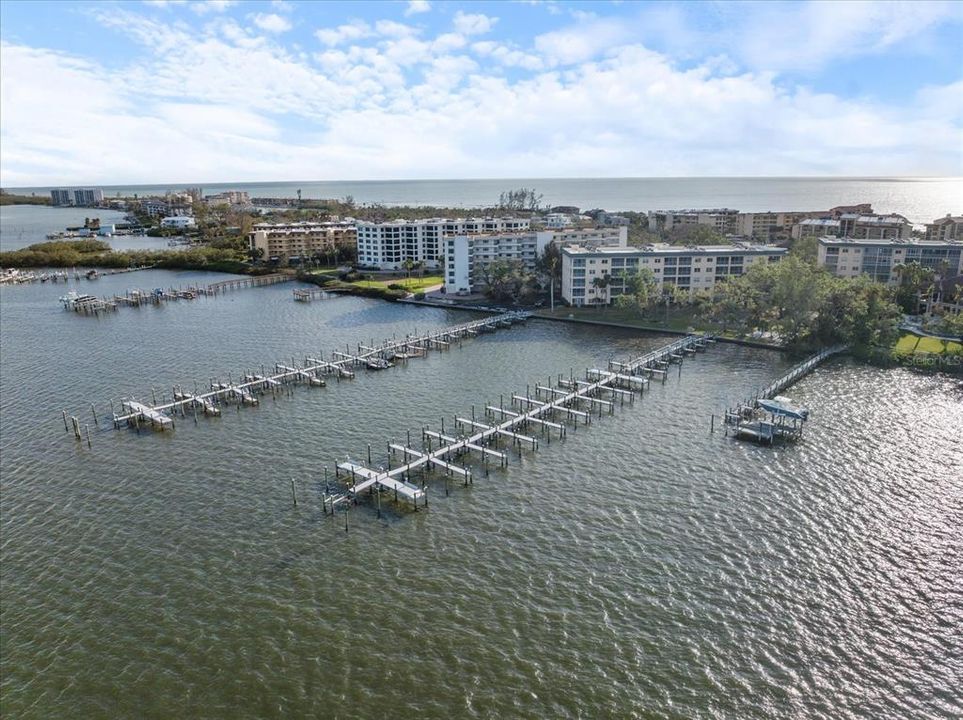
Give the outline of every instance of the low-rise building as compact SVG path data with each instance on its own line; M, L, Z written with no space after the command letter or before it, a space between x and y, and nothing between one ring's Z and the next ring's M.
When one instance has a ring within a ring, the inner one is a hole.
M248 236L249 248L253 251L259 251L262 259L278 262L286 262L293 259L298 260L316 255L321 256L344 248L353 246L356 242L356 227L350 222L298 222L275 224L261 223L255 224Z
M188 216L171 216L165 217L161 220L161 228L171 228L183 230L196 227L195 218Z
M553 243L561 247L576 243L589 247L627 247L627 227L609 228L552 230L491 233L459 234L447 236L444 241L445 269L444 273L446 292L455 294L478 292L487 289L487 274L492 264L500 261L518 262L525 272L532 273L537 270L537 262L549 245Z
M543 221L544 226L549 229L559 229L569 227L573 225L572 216L566 213L552 212L544 216Z
M435 218L410 221L402 220L383 222L357 222L357 252L359 264L387 270L402 269L406 261L419 262L430 268L437 268L441 257L445 254L442 242L444 237L459 234L516 232L530 229L530 221L526 218L505 217L491 218Z
M594 249L575 245L562 248L562 300L574 306L608 304L625 292L627 279L644 267L650 270L659 289L667 285L674 285L683 290L690 291L712 289L717 283L742 274L755 263L778 262L789 251L774 246L740 243L732 245L698 246L676 246L665 244L655 244L642 247L602 246Z
M648 219L648 227L651 232L669 232L678 227L693 225L701 225L709 227L722 235L731 234L737 234L737 222L739 211L732 209L723 208L715 209L679 210L648 211L647 215Z
M819 241L817 261L835 275L842 277L855 277L866 275L879 282L897 284L900 276L893 268L914 262L941 273L945 266L947 278L963 273L963 241L953 240L945 241L883 240L859 238L821 237Z
M963 216L953 216L948 214L944 217L936 220L926 225L926 240L933 241L963 240Z

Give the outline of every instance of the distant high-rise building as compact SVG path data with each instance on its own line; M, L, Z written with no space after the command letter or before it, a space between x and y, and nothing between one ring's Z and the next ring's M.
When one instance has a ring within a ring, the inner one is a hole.
M66 189L52 189L51 192L52 204L55 206L67 206L71 205L71 198L70 191Z
M104 192L100 189L83 188L74 190L74 204L77 206L94 206L103 202L104 198Z

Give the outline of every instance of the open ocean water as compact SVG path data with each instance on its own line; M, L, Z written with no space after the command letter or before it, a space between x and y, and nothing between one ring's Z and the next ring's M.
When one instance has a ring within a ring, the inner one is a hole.
M293 302L289 284L91 318L67 313L56 303L65 286L37 285L0 288L0 710L5 718L951 718L960 716L963 645L963 390L958 379L832 360L790 390L813 413L801 444L770 450L709 432L709 416L785 371L790 362L777 352L720 344L694 358L635 403L486 475L479 469L470 488L431 481L428 511L353 509L349 530L320 511L322 468L348 456L384 463L386 441L471 411L545 377L644 352L669 340L652 334L539 321L478 337L449 352L324 388L305 388L214 419L180 419L174 433L113 430L104 421L108 402L237 374L297 356L465 321L471 314L347 297L305 304ZM78 290L102 294L217 280L219 276L149 271L78 282ZM92 449L64 432L62 408L92 425ZM291 506L290 479L299 487L300 506ZM103 427L93 428L92 401Z

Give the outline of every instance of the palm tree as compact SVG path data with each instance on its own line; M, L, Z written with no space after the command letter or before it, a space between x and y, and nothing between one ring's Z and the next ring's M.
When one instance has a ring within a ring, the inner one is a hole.
M612 279L609 274L605 274L605 275L594 278L592 282L593 287L598 291L604 291L611 283ZM595 302L598 304L605 305L605 298L604 294L601 296L596 295Z

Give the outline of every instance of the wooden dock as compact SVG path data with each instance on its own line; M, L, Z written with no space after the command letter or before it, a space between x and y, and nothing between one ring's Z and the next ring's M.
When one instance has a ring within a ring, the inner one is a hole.
M586 425L606 413L614 413L616 406L633 402L636 394L644 392L649 383L645 377L678 356L680 364L687 350L697 351L708 347L714 340L708 335L691 335L632 360L609 363L610 370L588 369L584 380L559 376L541 384L526 388L526 394L513 394L507 408L503 397L498 404L485 405L484 421L476 419L473 407L470 417L456 417L450 430L446 430L443 418L439 431L422 428L422 448L412 448L410 434L406 444L386 442L388 456L385 466L372 469L370 445L367 466L349 459L335 464L335 478L344 482L344 488L328 489L322 500L326 511L355 503L366 490L374 496L380 513L382 491L392 494L395 500L403 499L417 509L419 501L428 504L426 477L435 470L444 475L446 494L452 477L459 477L466 486L473 482L472 469L453 462L459 457L476 453L487 471L493 459L503 468L508 462L509 452L498 447L500 442L521 451L523 447L537 450L542 440L549 444L554 433L560 439L566 437L569 422L575 430L580 423ZM400 456L400 462L392 468L392 459ZM536 428L536 434L528 434L530 426Z
M326 299L332 297L332 294L318 287L319 288L300 288L293 291L294 301L309 303L316 299Z
M102 312L114 311L120 306L136 308L147 306L158 306L169 302L181 300L194 300L200 297L215 297L230 290L271 285L294 280L294 276L285 274L274 274L261 276L253 276L214 283L204 286L193 286L174 288L156 288L152 290L130 289L123 295L116 295L77 302L64 303L66 308L85 315L98 315ZM304 290L309 293L314 291Z
M115 413L111 402L111 415L115 428L124 425L148 426L161 430L174 429L173 415L179 412L185 418L190 412L197 421L198 411L209 416L219 415L221 406L228 403L251 406L259 404L258 394L283 392L284 386L300 383L316 387L326 387L326 376L333 376L337 379L354 379L356 367L370 367L375 359L390 364L389 359L404 360L425 356L431 349L447 350L456 342L475 336L481 327L506 327L527 320L530 314L523 312L511 312L415 335L407 335L402 339L388 339L377 345L358 344L356 352L347 346L346 352L335 351L330 359L305 357L302 365L298 365L293 357L289 364L276 363L273 372L245 373L237 382L228 377L227 382L211 380L207 391L201 392L195 387L192 393L180 387L172 387L170 400L162 395L160 403L152 389L152 403L127 400L121 402L121 413Z
M249 276L217 282L197 289L200 294L207 295L217 295L228 291L247 288L264 286L293 281L296 279L294 275L281 273L256 276Z
M784 413L779 406L768 402L776 398L785 390L826 360L847 350L847 345L837 345L820 351L796 366L766 387L732 408L725 409L724 418L727 436L731 429L734 437L770 445L780 441L792 441L801 439L808 414L803 407L800 413Z

